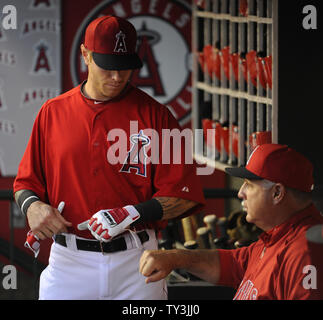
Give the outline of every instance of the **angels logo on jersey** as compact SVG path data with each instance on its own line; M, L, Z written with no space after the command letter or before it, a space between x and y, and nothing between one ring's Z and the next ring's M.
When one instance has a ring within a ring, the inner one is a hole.
M116 15L127 19L135 26L138 35L137 52L143 62L143 68L134 71L131 80L134 85L143 90L168 107L183 128L190 125L191 103L191 14L190 1L180 0L156 0L152 1L138 0L104 0L89 13L80 26L73 42L71 56L71 76L75 86L87 78L87 68L82 59L79 48L83 40L86 27L93 19L103 15ZM119 34L116 42L115 51L126 50L122 34Z
M139 134L134 134L130 136L130 142L133 144L122 167L120 171L121 172L131 173L132 170L138 175L145 177L147 177L147 173L146 169L147 163L147 155L145 151L145 147L150 144L150 138L144 135L142 130L140 130Z

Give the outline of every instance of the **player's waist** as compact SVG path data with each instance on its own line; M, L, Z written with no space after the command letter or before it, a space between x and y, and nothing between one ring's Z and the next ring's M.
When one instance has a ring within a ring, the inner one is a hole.
M151 229L157 231L162 230L167 227L169 221L165 220L161 220L159 221L142 223L130 228L134 231L137 232L144 230ZM69 229L68 227L68 232L76 235L76 236L88 239L93 239L93 235L92 237L90 230L79 231L77 228L71 227ZM68 219L70 218L64 216L65 220L72 221Z
M79 237L73 234L63 234L55 235L54 239L55 243L72 250L81 251L85 251L106 253L110 253L128 250L138 247L142 246L143 244L151 239L153 235L152 230L143 230L138 232L127 232L115 238L108 242L103 242L93 239L88 239Z

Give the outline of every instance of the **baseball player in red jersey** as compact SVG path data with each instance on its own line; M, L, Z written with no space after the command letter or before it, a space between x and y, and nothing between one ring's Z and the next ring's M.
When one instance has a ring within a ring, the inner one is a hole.
M45 103L40 110L35 121L30 139L21 162L14 184L15 199L27 218L33 236L43 239L53 237L48 267L41 273L39 299L167 299L167 284L163 280L147 286L144 278L139 272L139 259L145 249L157 249L156 231L165 227L168 219L177 218L197 212L205 204L202 189L196 173L195 164L181 164L162 163L162 155L174 156L177 151L182 157L185 152L183 144L175 149L161 140L163 129L180 129L177 122L168 109L140 90L132 86L129 80L133 69L141 68L142 62L135 52L137 32L127 20L112 16L105 16L96 19L89 24L81 50L84 61L88 68L88 79L75 88ZM57 207L63 201L64 206Z
M318 241L308 241L306 236L308 230L315 226L322 224L323 218L312 202L311 192L313 184L312 165L309 160L299 153L285 145L273 144L265 144L257 147L251 155L245 167L226 169L227 173L234 176L244 178L244 182L239 191L238 195L244 202L244 206L247 212L246 218L248 222L254 223L264 231L260 236L259 240L246 247L229 250L220 249L216 250L170 250L166 252L156 251L145 251L140 262L140 272L147 277L147 283L159 280L165 276L174 268L184 268L196 275L215 284L238 288L233 299L242 300L268 299L280 300L323 299L323 261L322 257L323 245Z

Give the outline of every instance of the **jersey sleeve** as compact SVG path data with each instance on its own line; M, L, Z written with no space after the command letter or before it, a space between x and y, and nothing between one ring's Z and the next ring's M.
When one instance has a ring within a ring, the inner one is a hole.
M219 258L220 262L220 276L219 280L217 284L219 285L226 286L234 288L238 288L238 287L243 279L248 264L250 253L253 247L253 244L249 245L251 246L234 249L218 249Z
M19 165L17 175L14 181L13 188L14 193L18 191L23 189L27 189L35 192L42 201L46 201L47 198L45 184L45 178L43 169L44 159L44 144L45 140L43 131L45 118L45 114L44 107L42 107L39 112L37 116L33 125L32 131L26 149Z
M197 167L196 163L193 159L192 150L192 130L188 129L181 129L177 121L167 109L162 119L161 128L159 135L161 136L159 148L159 163L153 167L154 172L153 175L154 197L174 197L194 201L199 204L178 218L181 218L197 212L205 205L205 201L201 182L200 178L197 174Z

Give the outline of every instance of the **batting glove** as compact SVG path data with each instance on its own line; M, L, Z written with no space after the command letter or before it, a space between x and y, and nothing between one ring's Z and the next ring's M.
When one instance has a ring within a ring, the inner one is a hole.
M101 210L94 214L91 219L78 224L78 230L84 230L88 229L95 238L100 241L107 242L111 240L111 239L124 231L127 226L128 226L138 219L139 219L140 215L134 206L129 205L124 207L118 208Z
M25 247L31 250L34 254L34 255L36 259L40 251L40 240L30 229L27 234L26 240L24 244ZM60 213L62 213L63 210L65 205L65 201L64 203L63 201L59 203L58 208L57 208Z

